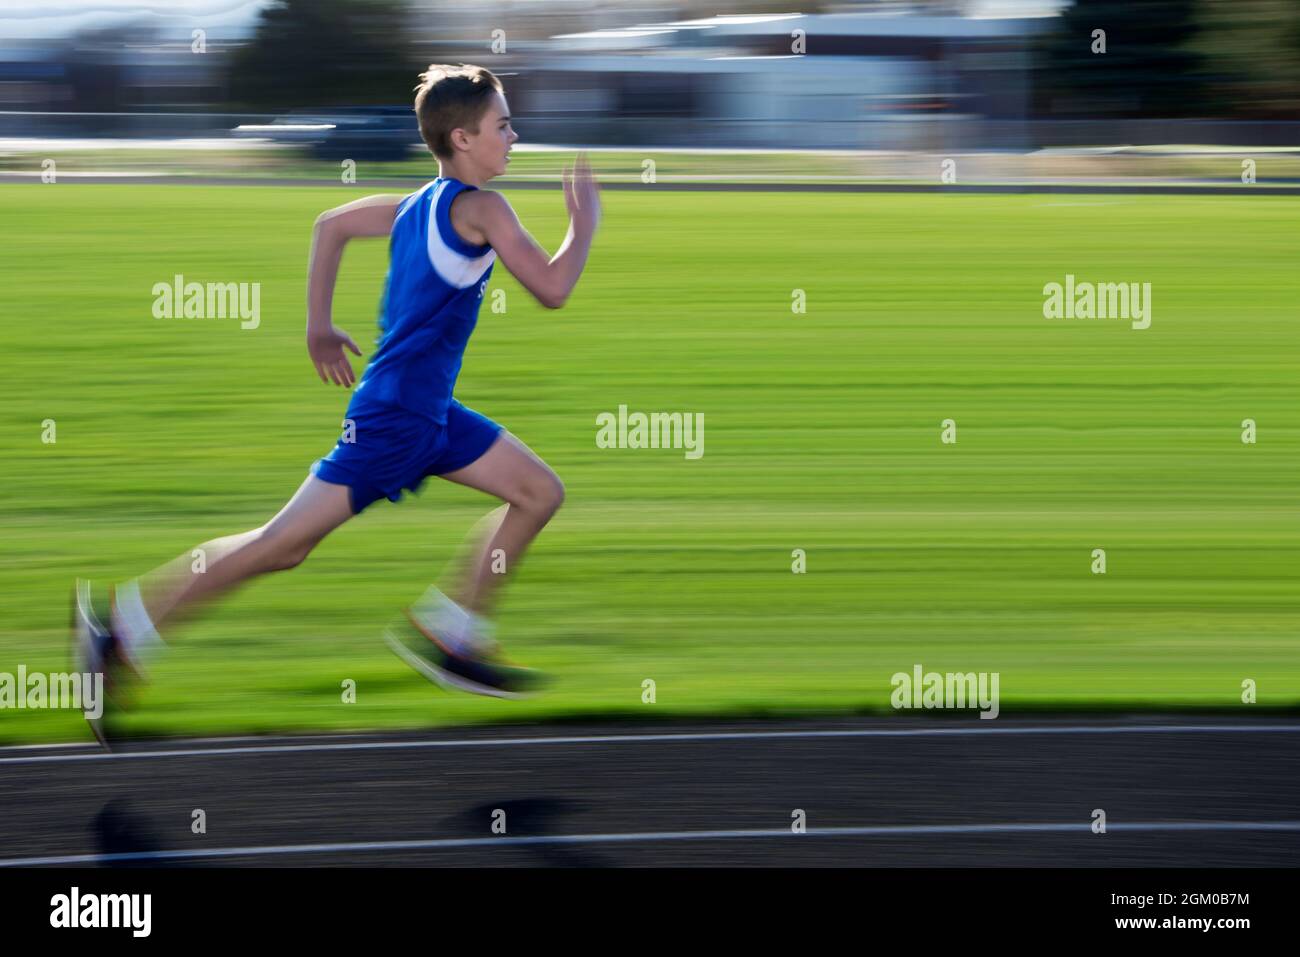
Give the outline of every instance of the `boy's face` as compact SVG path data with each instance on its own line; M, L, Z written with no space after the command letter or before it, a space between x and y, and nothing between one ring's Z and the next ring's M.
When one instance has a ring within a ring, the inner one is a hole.
M468 144L467 152L474 165L481 169L490 177L504 175L509 161L509 151L518 138L511 126L508 103L500 92L494 91L480 120L477 134L464 130L465 139Z

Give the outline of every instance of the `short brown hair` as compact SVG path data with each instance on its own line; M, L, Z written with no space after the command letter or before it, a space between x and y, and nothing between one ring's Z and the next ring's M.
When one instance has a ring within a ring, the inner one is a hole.
M504 92L499 79L486 68L463 64L459 66L431 64L425 73L420 74L414 104L421 136L432 153L439 158L448 159L455 154L449 138L452 131L461 128L477 133L479 124L493 92Z

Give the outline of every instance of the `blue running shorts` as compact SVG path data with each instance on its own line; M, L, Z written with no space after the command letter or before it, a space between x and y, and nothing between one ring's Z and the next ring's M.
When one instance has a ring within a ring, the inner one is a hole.
M329 455L313 464L311 474L324 481L350 487L352 512L356 515L383 496L397 503L404 488L416 494L427 476L444 474L469 466L487 451L502 430L501 426L453 399L448 408L445 425L439 425L431 420L395 406L372 406L351 416L354 427L349 443L347 429Z

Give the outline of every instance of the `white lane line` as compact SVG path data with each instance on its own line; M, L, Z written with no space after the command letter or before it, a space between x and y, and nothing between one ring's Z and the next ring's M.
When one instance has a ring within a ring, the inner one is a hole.
M1300 722L1291 724L1172 725L998 726L973 725L969 727L916 729L864 729L599 735L433 740L344 742L233 747L192 748L119 752L98 751L86 753L0 757L0 765L82 761L127 760L178 757L217 756L335 751L518 746L570 744L625 744L630 743L839 738L959 736L963 735L1084 734L1300 733Z
M497 846L573 845L743 839L756 838L943 836L1012 833L1091 833L1091 822L1021 823L977 825L935 825L811 828L799 835L786 828L653 832L515 837L460 838L372 842L352 842L89 854L0 859L0 867L64 866L137 861L158 861L322 853L428 850ZM1300 832L1300 821L1244 822L1194 821L1190 822L1156 822L1108 823L1106 831L1146 832Z

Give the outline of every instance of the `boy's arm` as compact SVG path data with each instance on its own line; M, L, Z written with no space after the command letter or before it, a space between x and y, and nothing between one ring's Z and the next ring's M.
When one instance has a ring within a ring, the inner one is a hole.
M544 307L555 309L563 305L575 286L584 268L601 212L599 190L585 155L581 153L574 168L565 170L561 179L571 223L565 238L555 257L549 257L524 228L506 199L499 193L484 190L473 209L473 224L493 248L508 270Z
M321 214L315 222L309 263L307 301L308 306L307 341L309 354L322 381L332 381L343 386L351 386L355 381L355 374L344 350L345 346L358 356L363 355L347 333L333 326L331 315L333 293L344 246L351 238L389 236L397 209L403 198L399 196L372 196L349 203Z

